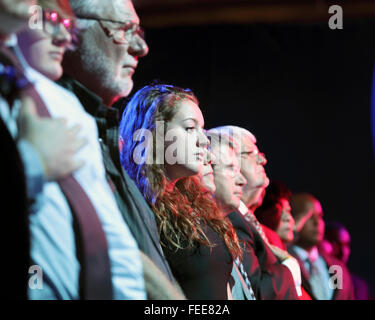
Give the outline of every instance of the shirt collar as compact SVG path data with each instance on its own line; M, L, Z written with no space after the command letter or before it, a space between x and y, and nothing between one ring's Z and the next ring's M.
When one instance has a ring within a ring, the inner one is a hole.
M293 250L295 251L302 261L306 261L307 258L308 260L309 254L305 249L304 249L298 246L293 246Z
M4 45L9 48L14 47L16 47L18 43L16 34L12 34L4 41Z
M314 263L319 257L319 253L317 247L314 247L309 253L309 258L312 263Z
M302 248L298 246L293 246L293 249L298 255L302 261L306 261L308 258L313 264L319 257L319 253L317 247L313 247L310 252L309 252Z
M79 82L68 75L64 74L61 79L58 80L58 83L74 93L80 101L85 108L88 113L95 117L105 117L107 112L106 107L101 98L92 92Z

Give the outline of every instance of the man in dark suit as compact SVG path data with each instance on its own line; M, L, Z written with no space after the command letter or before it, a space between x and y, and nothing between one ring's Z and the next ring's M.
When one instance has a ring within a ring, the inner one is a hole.
M245 178L241 175L233 141L226 135L222 135L213 128L207 132L211 140L211 149L216 159L213 164L215 187L216 185L215 199L223 216L227 216L232 223L235 230L240 241L244 242L243 260L242 262L248 276L255 295L257 299L268 300L294 300L298 299L295 286L292 275L287 267L279 263L277 259L266 244L255 227L245 220L240 213L234 212L239 206L243 187L246 183Z
M63 64L65 74L58 83L76 95L88 113L95 117L98 126L103 158L107 177L111 185L119 208L142 253L147 292L148 298L169 299L173 296L181 299L181 294L170 292L168 288L172 288L176 284L159 242L159 237L155 218L153 213L135 184L121 166L119 152L119 110L112 106L118 99L128 96L133 86L132 76L137 66L139 59L148 53L148 47L142 36L142 32L139 26L139 19L130 0L112 2L96 1L93 7L92 1L82 0L69 0L76 17L80 33L76 51L65 54ZM165 285L159 285L164 279ZM157 268L161 272L154 272Z
M352 283L349 273L344 263L329 255L319 248L319 243L323 240L325 225L323 219L323 211L320 203L312 194L303 193L291 195L291 213L296 223L298 233L296 238L295 245L288 250L299 262L301 268L302 278L302 286L312 299L323 300L349 300L354 299L354 295Z

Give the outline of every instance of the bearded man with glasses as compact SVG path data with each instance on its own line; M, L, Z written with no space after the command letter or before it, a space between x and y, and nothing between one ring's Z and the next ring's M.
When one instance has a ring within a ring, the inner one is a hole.
M69 0L77 19L78 39L76 50L70 52L65 55L63 63L65 75L58 82L77 96L86 110L96 118L99 130L99 134L106 173L123 217L137 242L141 254L148 298L163 299L176 299L184 297L175 281L161 248L155 218L153 213L135 184L123 169L120 163L118 135L119 117L118 110L111 107L119 98L128 96L133 87L132 77L137 67L139 58L148 54L148 47L143 37L143 32L139 25L139 18L130 0L116 0L112 1L94 0Z

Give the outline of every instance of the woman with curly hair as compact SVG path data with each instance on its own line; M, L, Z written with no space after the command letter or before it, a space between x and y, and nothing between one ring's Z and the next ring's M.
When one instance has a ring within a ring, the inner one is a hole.
M198 105L198 100L190 90L167 85L150 85L139 90L129 102L123 114L120 125L121 163L149 203L156 217L158 225L162 247L174 274L188 299L231 299L230 291L233 284L231 273L234 260L242 254L238 240L230 221L221 217L209 191L203 188L196 175L202 170L207 146L209 142L203 131L204 120Z

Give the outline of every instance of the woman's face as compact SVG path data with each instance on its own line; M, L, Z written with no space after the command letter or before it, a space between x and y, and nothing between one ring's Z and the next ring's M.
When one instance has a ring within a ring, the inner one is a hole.
M197 104L190 100L185 99L178 102L177 111L172 120L165 124L166 132L164 139L165 165L165 171L168 179L172 181L182 178L198 174L201 170L204 162L205 150L208 146L209 142L203 131L204 123L204 118Z
M61 64L65 50L72 40L71 34L68 32L70 20L65 18L61 23L52 22L51 23L56 23L56 26L50 25L48 21L44 23L44 30L27 28L18 34L19 45L24 56L30 66L48 78L54 81L61 77L63 70ZM58 19L60 18L56 12L52 12L52 19ZM47 33L46 29L55 31Z
M216 191L216 188L214 180L213 169L211 163L215 161L215 157L209 148L205 148L204 151L204 162L202 168L202 169L199 174L199 176L201 183L205 189L213 193Z
M290 206L289 201L285 199L281 199L277 205L279 207L276 209L281 210L281 216L279 225L277 230L276 231L277 233L284 242L288 243L293 241L294 236L293 231L294 225L295 223L293 218L291 215L291 210Z

